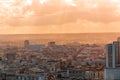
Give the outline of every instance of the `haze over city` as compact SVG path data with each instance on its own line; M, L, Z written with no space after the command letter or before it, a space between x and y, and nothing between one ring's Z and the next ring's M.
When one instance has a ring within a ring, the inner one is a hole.
M120 80L120 0L0 0L0 80Z
M119 29L120 23L120 1L118 0L0 0L0 34L35 34L54 33L86 33L113 32L120 32L120 27Z

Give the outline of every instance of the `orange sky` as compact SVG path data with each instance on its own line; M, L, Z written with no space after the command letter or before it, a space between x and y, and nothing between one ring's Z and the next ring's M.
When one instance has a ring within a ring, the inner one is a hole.
M120 32L120 0L0 0L0 34L23 34L50 33L80 33L99 32Z

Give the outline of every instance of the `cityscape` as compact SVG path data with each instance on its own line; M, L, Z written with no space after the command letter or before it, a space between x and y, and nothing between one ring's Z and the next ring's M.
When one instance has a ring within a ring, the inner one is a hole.
M34 43L34 41L28 40L23 40L22 45L20 41L18 44L16 42L10 41L6 43L5 42L1 44L0 49L0 80L118 80L120 79L119 75L120 71L119 66L119 50L120 38L118 37L115 41L111 41L111 43L107 44L88 44L76 42L66 43L59 43L55 41L46 42L46 44L40 43Z
M0 0L0 80L120 80L120 0Z
M57 43L53 41L46 44L31 44L29 40L24 40L23 42L23 46L12 46L14 45L1 46L0 50L1 54L0 56L0 60L1 80L94 80L103 80L104 76L105 60L105 52L104 47L96 44L82 44L75 42L67 44L55 44Z

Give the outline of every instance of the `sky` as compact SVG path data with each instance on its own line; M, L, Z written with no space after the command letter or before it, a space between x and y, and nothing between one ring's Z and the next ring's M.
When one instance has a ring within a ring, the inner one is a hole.
M0 34L35 34L54 33L91 33L112 32L120 32L120 0L0 0Z

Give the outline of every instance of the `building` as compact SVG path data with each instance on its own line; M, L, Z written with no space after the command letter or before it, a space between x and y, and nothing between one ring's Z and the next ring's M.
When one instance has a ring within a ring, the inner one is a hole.
M113 44L107 44L106 47L106 67L109 68L116 68L120 67L120 42L116 41L114 41Z
M120 69L118 68L106 68L104 72L104 80L120 80Z
M120 37L119 38L118 36L117 41L120 41Z
M106 66L107 68L110 67L108 68L113 67L112 60L113 62L112 57L112 46L114 45L110 44L107 44L106 47Z
M48 42L48 47L52 47L57 45L56 44L53 40L53 42Z
M68 80L84 80L85 76L85 71L81 69L77 70L79 69L75 69L71 70L67 70L59 71L57 73L57 78L61 80L66 79L64 78L68 78Z
M0 80L46 80L46 79L43 72L38 72L40 73L32 74L14 74L8 73L10 74L6 73L0 73Z
M114 62L113 67L120 67L120 42L119 41L115 41L114 43L113 41L113 64Z
M28 46L28 50L33 51L42 51L45 47L45 45L43 44L33 44L35 45L30 45Z
M120 72L120 42L119 41L115 41L111 44L107 44L106 47L106 67L104 71L104 80L120 80L120 74L119 76Z
M25 40L24 43L24 47L27 48L29 47L29 40Z
M30 44L29 40L25 40L24 42L24 46L26 50L27 49L31 51L42 51L45 47L45 45L43 44Z
M12 48L14 49L8 49L5 51L5 55L4 55L6 58L8 63L14 62L14 61L16 58L16 49Z

